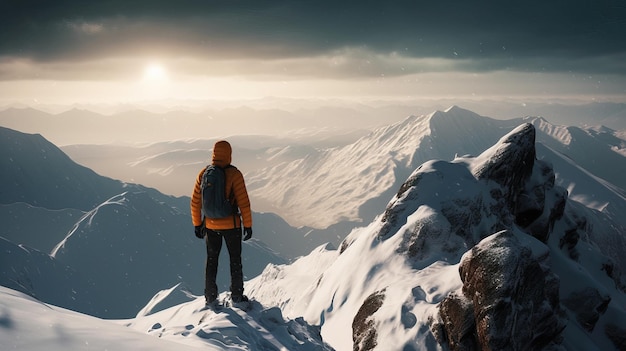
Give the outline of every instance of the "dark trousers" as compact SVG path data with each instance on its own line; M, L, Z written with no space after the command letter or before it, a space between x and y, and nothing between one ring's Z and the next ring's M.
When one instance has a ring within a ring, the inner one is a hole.
M216 279L218 268L218 260L222 245L222 238L225 240L229 254L230 262L231 284L230 288L232 295L243 295L243 276L241 259L242 247L242 233L240 227L235 229L221 230L217 231L211 230L207 230L206 240L207 250L207 256L205 274L205 297L209 302L215 299L218 294L218 288L216 283Z

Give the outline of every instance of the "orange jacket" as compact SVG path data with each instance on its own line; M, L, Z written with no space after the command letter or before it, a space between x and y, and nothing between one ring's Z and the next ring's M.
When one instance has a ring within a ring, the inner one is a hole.
M252 227L252 219L250 203L243 176L241 172L235 167L225 168L225 184L227 197L233 191L234 196L236 203L240 210L244 227ZM201 185L202 179L205 169L203 168L197 176L190 204L191 208L192 222L194 226L198 226L202 224L202 215L201 211L202 205L202 194ZM221 167L230 166L232 151L230 144L226 141L219 141L214 145L212 159L212 164ZM206 227L213 230L241 228L241 219L237 214L233 220L233 216L216 219L212 219L206 218L205 223Z

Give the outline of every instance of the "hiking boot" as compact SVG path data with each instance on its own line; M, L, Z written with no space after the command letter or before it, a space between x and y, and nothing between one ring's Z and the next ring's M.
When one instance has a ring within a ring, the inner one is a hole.
M218 299L214 299L211 301L206 301L205 305L205 309L208 309L216 311L217 310L221 308L221 303Z
M213 306L217 304L217 296L212 296L212 295L210 296L205 296L205 305L206 307L210 307Z
M235 303L248 302L249 300L247 296L245 295L232 295L231 298L234 304Z

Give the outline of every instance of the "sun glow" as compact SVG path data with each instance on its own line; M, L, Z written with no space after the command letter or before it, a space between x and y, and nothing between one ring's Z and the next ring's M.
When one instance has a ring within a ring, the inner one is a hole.
M169 79L167 70L164 66L158 63L153 62L145 66L143 73L143 80L145 81L157 83L155 82L165 82Z

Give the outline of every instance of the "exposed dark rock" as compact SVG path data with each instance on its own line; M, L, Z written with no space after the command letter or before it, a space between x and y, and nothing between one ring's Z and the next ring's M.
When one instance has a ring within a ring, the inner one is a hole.
M565 230L563 236L559 240L559 246L562 250L564 248L567 250L570 257L571 258L576 261L578 260L580 253L578 252L577 245L581 237L581 233L584 233L587 226L587 222L586 218L577 216L573 213L568 213L565 219L569 229Z
M622 351L626 350L626 329L610 323L605 326L605 332L608 337L614 345L616 349Z
M396 195L399 198L403 196L406 191L415 186L419 183L420 177L418 171L424 166L422 165L417 168L415 173L406 180L401 186L398 191Z
M622 273L618 266L616 266L614 262L610 259L606 259L608 260L602 264L602 269L607 275L610 278L615 282L615 287L622 292L626 293L626 283L622 279Z
M437 339L441 342L444 338L452 351L470 351L479 349L476 343L476 333L472 302L462 295L458 295L453 293L446 297L439 305L439 316L441 320L442 337Z
M521 193L518 197L517 201L517 205L515 222L519 225L524 228L526 227L536 220L543 212L543 198L539 202L537 196L531 196L536 194Z
M525 187L517 197L515 205L516 222L520 227L525 228L528 233L545 243L547 242L555 222L563 216L568 194L566 190L560 187L554 187L555 178L554 171L550 164L540 160L536 160L533 175L527 182Z
M459 269L463 283L462 293L471 303L475 320L475 341L481 350L525 350L558 347L562 340L561 333L565 325L559 305L558 278L540 261L547 258L533 256L532 250L522 244L511 232L503 231L481 242L471 250L471 254L465 255ZM448 311L455 311L454 304L461 306L459 298L453 298L442 305L441 317L444 321L444 327L451 349L453 344L462 347L470 347L471 343L466 340L461 344L460 340L468 337L469 333L464 330L468 324L466 317L468 312L452 314ZM464 310L458 306L455 310Z
M580 238L580 233L579 235L577 228L572 228L574 229L567 230L560 240L559 245L561 249L565 248L568 252L570 258L576 261L579 257L579 253L576 249L576 246Z
M346 239L344 239L341 244L340 246L340 250L339 251L341 255L352 243L353 242Z
M394 233L402 233L397 249L417 269L427 266L443 253L450 262L458 260L464 249L474 247L463 256L459 269L463 286L461 290L446 297L439 305L439 314L429 322L432 334L439 343L452 350L561 350L567 316L574 316L586 331L592 331L611 300L592 288L571 295L566 303L559 300L559 278L550 270L548 242L558 221L560 232L556 242L574 261L579 259L579 242L590 242L591 227L584 215L566 209L568 192L556 184L554 169L550 163L535 158L535 129L527 123L501 139L497 144L470 163L472 167L467 174L447 172L445 167L455 167L455 163L432 161L423 165L403 184L383 215L377 239L386 240ZM353 326L355 349L366 349L377 343L373 319L361 316L359 333ZM602 268L624 292L617 266L608 260ZM621 327L612 326L606 331L616 345L621 345L625 338L620 338ZM488 186L489 194L467 191L475 185ZM406 218L420 209L420 221L410 222ZM448 192L437 193L440 186ZM449 174L459 174L451 180Z
M442 203L441 211L451 225L450 231L463 239L468 247L475 245L481 238L475 238L473 234L472 229L479 225L482 219L482 214L483 207L482 198L479 197L475 198L456 199Z
M516 223L523 228L527 227L541 216L544 212L546 201L546 192L554 187L554 179L555 177L553 169L545 162L536 160L535 163L537 177L526 183L526 185L517 196L515 208Z
M601 315L605 312L611 300L609 296L602 296L597 289L591 287L587 287L582 290L573 293L563 300L563 304L572 312L574 313L579 324L587 331L592 332Z
M420 222L410 230L405 231L403 239L396 252L406 255L409 262L412 262L416 267L423 266L422 262L433 259L442 252L456 256L459 249L463 248L465 244L463 238L453 233L444 218L440 216L436 218L430 218Z
M567 191L560 187L555 187L555 174L551 165L544 161L535 159L535 128L530 124L526 124L519 127L513 132L502 138L490 152L492 156L475 166L472 172L477 179L496 183L501 186L492 188L491 194L493 201L489 213L497 214L502 223L501 228L511 227L512 222L523 228L530 234L545 243L548 239L555 222L563 216L567 197ZM513 220L509 221L511 215Z
M362 351L373 350L377 345L377 333L374 320L373 315L383 304L385 297L385 290L384 290L371 294L363 303L353 320L352 326L353 334L353 351Z
M523 182L532 172L536 156L535 145L535 129L532 124L526 123L507 135L496 144L493 156L480 165L476 167L473 171L474 176L479 180L483 179L492 181L502 186L505 192L503 194L509 204L513 207L514 202L519 190L523 188Z
M384 239L394 232L398 224L399 214L403 210L403 206L401 204L393 203L388 205L381 219L383 226L378 234L379 238ZM418 167L414 174L407 179L400 188L395 199L399 199L404 196L407 191L413 187L417 187L423 174L418 172L423 166Z

